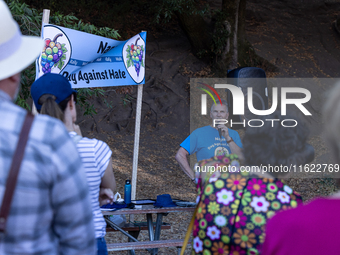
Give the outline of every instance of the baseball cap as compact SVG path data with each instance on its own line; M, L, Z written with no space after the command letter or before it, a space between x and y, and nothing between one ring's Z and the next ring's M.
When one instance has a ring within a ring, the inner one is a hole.
M56 97L55 102L59 104L61 102L74 93L77 93L77 91L72 89L70 83L67 78L59 74L51 73L46 73L40 77L32 84L31 89L31 94L35 105L38 111L41 109L42 105L38 103L41 96L45 94L51 94Z

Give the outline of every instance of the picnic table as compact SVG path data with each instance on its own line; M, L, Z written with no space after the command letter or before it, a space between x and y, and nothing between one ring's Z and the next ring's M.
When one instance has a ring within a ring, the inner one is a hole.
M124 208L116 211L102 211L105 219L108 225L116 229L125 235L129 237L129 242L125 243L119 243L107 244L108 251L115 251L130 250L130 254L135 254L133 250L140 249L145 249L149 251L153 255L158 253L158 248L165 247L178 247L178 255L180 252L180 250L183 244L183 239L176 239L160 240L162 226L167 226L167 224L163 223L163 216L167 216L169 213L173 213L194 212L195 207L181 207L177 206L173 207L167 207L157 208L152 205L148 204L149 205L140 205L133 209L128 209ZM137 215L142 214L146 216L149 240L140 242L135 237L124 230L109 220L107 216L112 215L120 215L118 214ZM154 226L152 221L152 214L157 214L156 222Z

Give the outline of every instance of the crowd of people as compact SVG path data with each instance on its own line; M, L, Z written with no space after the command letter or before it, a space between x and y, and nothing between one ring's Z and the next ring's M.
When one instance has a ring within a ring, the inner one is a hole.
M280 120L274 123L264 121L263 127L248 127L242 140L237 132L224 125L209 125L195 130L181 144L175 158L181 168L197 185L197 210L194 221L192 254L216 255L223 254L263 254L267 255L304 254L340 254L340 244L337 240L339 234L340 222L337 218L337 212L340 207L340 192L303 204L301 196L282 180L289 177L285 172L261 172L262 165L283 166L307 164L314 158L314 148L307 143L308 130L302 123L293 128L287 128L278 124L282 117L279 111L264 118ZM106 224L100 209L101 204L113 203L116 184L111 158L112 152L105 142L84 137L76 124L77 114L76 110L77 94L66 78L60 75L48 73L37 79L31 86L31 94L37 111L29 135L12 199L5 205L1 199L0 224L5 226L4 233L0 234L0 254L90 254L107 255L105 238ZM37 58L43 48L43 41L37 37L23 36L6 3L0 0L0 113L1 117L0 132L0 199L9 190L6 184L19 138L28 112L14 104L20 88L21 72ZM340 163L340 84L331 91L322 115L327 121L325 136L336 161ZM210 119L229 119L227 102L223 100L218 104L211 105ZM237 171L194 171L189 165L187 156L195 153L197 157L196 169L232 168ZM4 217L1 212L4 207L9 208L9 215ZM240 171L242 165L250 167L253 171Z

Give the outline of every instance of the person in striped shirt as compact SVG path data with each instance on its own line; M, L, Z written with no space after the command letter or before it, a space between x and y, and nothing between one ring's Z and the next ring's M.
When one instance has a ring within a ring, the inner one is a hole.
M106 233L106 224L100 209L100 204L114 201L113 193L116 188L116 183L113 171L111 158L112 152L108 145L104 142L99 140L82 137L79 128L75 123L77 118L76 105L76 91L71 88L71 85L65 77L59 74L47 73L36 80L31 87L31 94L38 112L42 114L46 114L59 119L64 123L71 137L76 144L80 156L86 171L87 179L91 196L92 210L94 221L95 231L95 235L97 242L98 255L104 255L108 254L104 237Z

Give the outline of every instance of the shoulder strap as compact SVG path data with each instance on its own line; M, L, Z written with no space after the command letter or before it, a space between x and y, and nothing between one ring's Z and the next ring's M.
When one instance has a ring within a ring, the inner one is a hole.
M6 188L4 194L0 211L0 232L5 232L7 219L10 209L12 199L16 185L18 175L23 157L30 129L34 119L34 117L31 113L27 112L21 131L18 142L12 161L8 176L6 183Z

